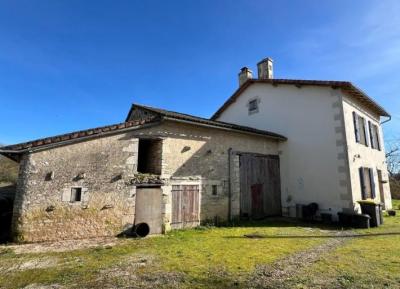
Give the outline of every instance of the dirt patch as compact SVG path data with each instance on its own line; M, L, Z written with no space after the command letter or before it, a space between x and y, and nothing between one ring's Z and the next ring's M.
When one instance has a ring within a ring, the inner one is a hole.
M44 258L28 260L22 261L17 264L8 267L2 266L0 266L0 271L7 273L7 272L20 271L34 269L41 269L45 268L54 267L58 265L58 259L48 257L50 258Z
M291 255L276 262L271 265L261 265L257 266L254 273L251 277L248 282L247 288L256 288L273 289L288 288L286 282L293 278L301 269L311 265L320 259L321 259L322 255L335 249L352 239L350 236L355 232L347 231L342 232L335 232L336 237L327 238L326 242L310 249Z
M116 244L120 244L124 242L124 240L113 237L108 237L106 238L83 239L81 240L66 240L54 242L49 242L26 244L20 244L0 246L0 249L9 249L13 250L15 254L32 253L58 252L63 252L82 249L98 247L104 247L115 246Z
M185 277L184 273L172 272L153 271L150 273L138 273L134 267L114 267L105 271L95 280L88 284L88 288L102 288L106 289L117 288L143 289L158 288L179 288L179 285L184 281Z
M38 284L31 284L27 286L22 289L61 289L66 288L62 286L57 284L46 285Z

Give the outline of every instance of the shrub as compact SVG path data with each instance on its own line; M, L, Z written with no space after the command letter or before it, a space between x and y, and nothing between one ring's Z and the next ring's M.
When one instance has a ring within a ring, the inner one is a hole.
M18 163L15 162L5 157L0 155L0 184L3 183L11 183L15 184L17 180L18 176L18 167L19 169Z
M390 183L390 187L392 198L393 199L400 199L400 173L399 173L392 175L389 179Z

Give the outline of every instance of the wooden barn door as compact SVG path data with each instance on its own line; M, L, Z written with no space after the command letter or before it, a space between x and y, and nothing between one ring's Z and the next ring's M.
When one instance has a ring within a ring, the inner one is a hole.
M242 154L240 157L240 181L241 199L240 197L241 213L241 217L262 218L268 216L274 216L281 215L281 202L279 156L267 156L247 154Z
M172 214L171 227L174 229L182 228L193 227L198 225L200 221L199 210L199 185L173 185L172 188Z

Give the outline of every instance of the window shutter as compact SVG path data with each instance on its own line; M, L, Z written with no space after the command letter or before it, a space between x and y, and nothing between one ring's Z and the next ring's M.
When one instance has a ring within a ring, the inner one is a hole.
M369 144L369 140L367 130L368 132L367 127L367 121L368 120L364 119L363 128L364 130L365 144L368 148Z
M361 195L363 200L366 199L365 185L364 182L364 172L363 167L360 167L359 169L360 181L361 191Z
M375 130L376 142L377 148L380 152L381 148L380 143L379 130L378 126L375 125Z
M358 117L356 113L356 112L353 111L353 118L355 134L355 138L357 143L361 142L360 141L360 135L359 126Z
M374 143L374 138L372 125L370 121L368 121L369 133L371 145L371 148L375 148Z
M373 168L369 168L370 183L371 187L371 191L372 199L375 199L376 196L375 191L375 184L374 175Z

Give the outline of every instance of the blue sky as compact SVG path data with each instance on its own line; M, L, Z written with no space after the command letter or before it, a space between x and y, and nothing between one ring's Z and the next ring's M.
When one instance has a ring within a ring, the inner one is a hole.
M393 120L384 126L386 139L400 138L400 1L305 1L239 1L98 1L27 1L1 0L0 8L0 143L9 144L41 137L123 121L132 102L136 102L201 116L208 117L237 89L237 73L241 67L248 66L254 70L256 62L267 56L274 58L275 78L346 80L352 81L380 103L393 115Z

